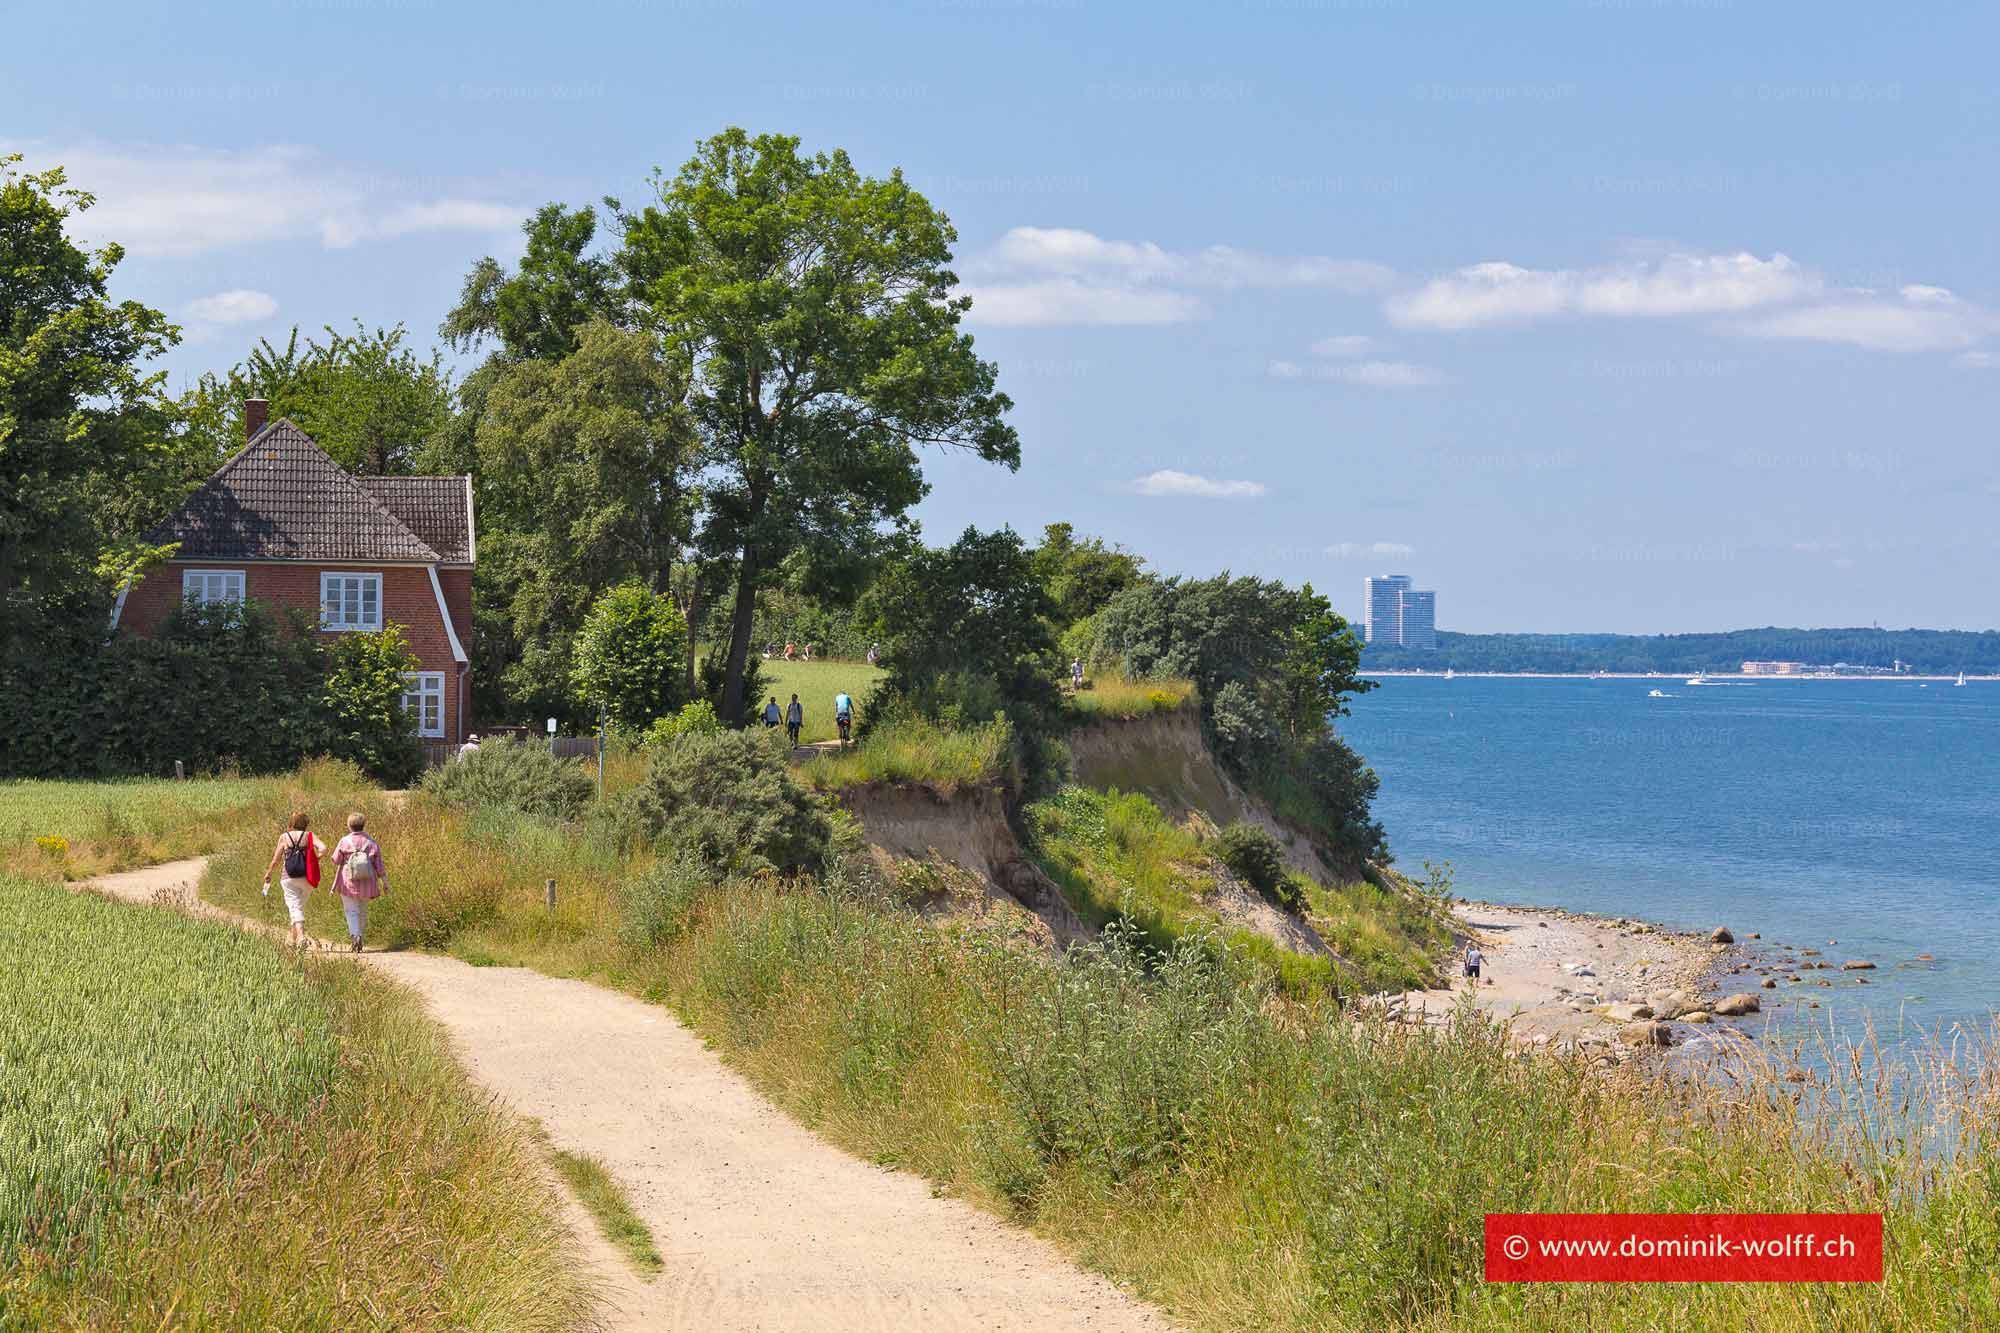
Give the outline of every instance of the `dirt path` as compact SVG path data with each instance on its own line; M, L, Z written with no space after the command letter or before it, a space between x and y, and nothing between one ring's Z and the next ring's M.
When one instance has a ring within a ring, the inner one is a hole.
M1079 1270L1043 1241L956 1200L937 1198L919 1177L871 1166L823 1142L773 1108L665 1010L595 986L516 969L474 968L449 958L415 953L368 953L362 959L416 988L449 1031L469 1070L516 1111L540 1119L557 1146L599 1157L650 1226L668 1267L649 1284L614 1266L612 1328L638 1330L1094 1330L1166 1330L1165 1319L1103 1278ZM188 860L93 882L102 891L140 903L193 890L204 863Z

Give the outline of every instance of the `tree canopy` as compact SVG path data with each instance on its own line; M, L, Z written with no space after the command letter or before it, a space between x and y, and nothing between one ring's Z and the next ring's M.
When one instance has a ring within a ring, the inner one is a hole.
M797 138L731 129L704 142L675 177L656 173L657 202L627 217L619 263L670 361L687 376L689 409L702 449L705 519L697 539L704 554L733 561L735 587L726 652L723 716L739 716L757 593L778 580L789 556L801 550L828 587L847 582L886 524L902 517L925 493L917 447L957 448L1013 468L1019 464L1019 440L1003 418L1012 403L996 389L997 367L979 359L958 325L969 305L948 266L956 235L949 222L895 171L886 180L861 176L844 151L802 156Z

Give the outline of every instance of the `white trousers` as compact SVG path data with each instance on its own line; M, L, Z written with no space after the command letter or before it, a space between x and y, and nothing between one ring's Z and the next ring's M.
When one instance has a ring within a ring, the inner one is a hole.
M342 895L341 901L346 918L351 940L360 941L365 931L369 900Z

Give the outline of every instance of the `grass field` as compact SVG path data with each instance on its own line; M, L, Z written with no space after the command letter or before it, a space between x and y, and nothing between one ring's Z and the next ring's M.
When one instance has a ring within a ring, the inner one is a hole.
M789 703L792 693L798 693L804 712L801 740L806 743L831 740L838 736L834 721L834 696L845 691L855 702L858 717L864 715L874 690L886 673L863 662L840 661L786 662L775 660L760 663L766 684L760 707L772 694L777 696L781 709Z
M298 960L265 941L217 924L0 878L0 1058L6 1061L0 1131L0 1329L394 1329L568 1330L588 1322L595 1304L561 1220L558 1202L525 1127L473 1086L413 994L345 961Z
M818 755L798 765L795 771L802 781L820 790L834 790L873 783L922 783L947 796L963 786L1003 783L1014 777L1013 729L1003 720L952 729L920 718L899 718L866 730L857 746Z
M183 781L139 779L121 781L71 782L20 780L0 782L0 868L25 878L51 881L122 870L212 851L232 818L247 810L275 802L287 787L303 783L281 779L206 778Z

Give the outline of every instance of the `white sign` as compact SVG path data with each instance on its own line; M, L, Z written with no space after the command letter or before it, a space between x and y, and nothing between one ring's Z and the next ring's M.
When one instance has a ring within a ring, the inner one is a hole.
M546 729L549 736L555 736L557 729L557 719L553 717L549 717L546 723Z

